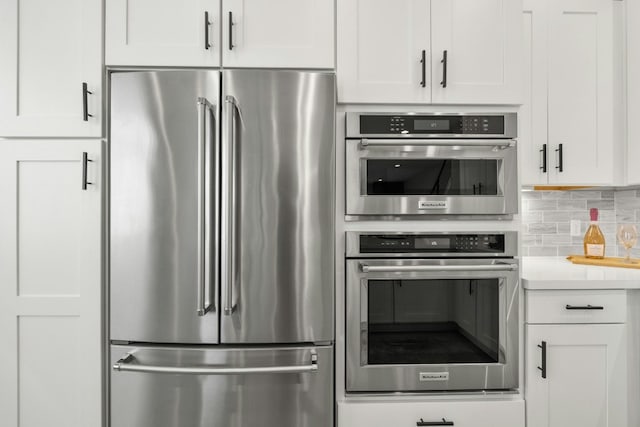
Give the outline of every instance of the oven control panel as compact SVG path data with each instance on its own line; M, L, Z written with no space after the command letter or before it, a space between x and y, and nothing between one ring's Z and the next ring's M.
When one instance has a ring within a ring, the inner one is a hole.
M359 244L361 253L445 253L460 254L505 253L505 234L361 234Z
M376 135L393 134L422 136L437 135L479 135L502 136L505 131L505 117L501 115L409 115L405 114L393 115L374 115L360 114L360 135Z

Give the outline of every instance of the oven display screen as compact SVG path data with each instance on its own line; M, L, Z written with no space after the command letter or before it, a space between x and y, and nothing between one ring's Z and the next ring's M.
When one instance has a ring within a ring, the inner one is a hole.
M415 238L414 245L415 243L415 249L451 249L451 238L436 238L426 237L424 238Z
M438 119L417 119L413 121L414 125L414 131L446 131L450 130L450 121L445 119L446 120Z

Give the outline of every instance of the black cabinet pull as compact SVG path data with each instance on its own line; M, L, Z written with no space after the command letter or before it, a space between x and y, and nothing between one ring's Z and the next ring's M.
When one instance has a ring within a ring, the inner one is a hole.
M565 306L566 310L604 310L604 306L594 306L590 305L584 306L573 306L568 304Z
M421 59L422 71L421 69L422 75L422 79L420 83L421 87L426 87L426 51L422 49L421 55Z
M86 82L83 82L82 85L83 108L83 121L88 121L88 117L93 117L93 115L89 114L88 111L88 96L89 94L93 94L94 93L88 90L88 86Z
M542 341L538 346L541 350L541 367L537 367L537 369L541 371L541 377L544 379L548 378L547 377L547 353L547 345L546 341Z
M542 148L543 149L539 150L542 154L542 166L539 168L541 169L543 173L547 173L547 144L543 144Z
M228 45L229 50L233 50L234 47L233 42L233 24L234 26L232 13L233 12L229 11L228 16L229 26L228 24L229 30L228 28L229 47Z
M452 421L448 421L444 418L440 421L430 422L426 422L421 418L416 424L416 426L454 426L454 422Z
M556 166L556 170L557 168L559 172L563 172L563 144L559 144L558 149L554 150L558 153L558 165Z
M441 82L442 87L445 88L447 87L447 72L448 58L448 54L447 50L443 50L443 60L442 58L441 62L443 65L443 78Z
M210 43L209 38L209 28L212 23L209 19L209 12L205 10L204 15L204 22L205 38L205 42L204 44L205 50L209 50L212 46Z
M93 183L89 182L87 176L88 162L92 162L92 160L88 159L88 154L87 152L83 152L82 157L82 190L87 190L87 186L89 185L93 185Z

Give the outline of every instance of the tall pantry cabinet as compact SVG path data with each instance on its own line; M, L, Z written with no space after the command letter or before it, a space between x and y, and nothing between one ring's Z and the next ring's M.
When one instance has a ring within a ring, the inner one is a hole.
M100 427L103 421L102 404L102 292L103 106L102 0L2 0L0 4L0 149L0 343L0 424L9 427Z

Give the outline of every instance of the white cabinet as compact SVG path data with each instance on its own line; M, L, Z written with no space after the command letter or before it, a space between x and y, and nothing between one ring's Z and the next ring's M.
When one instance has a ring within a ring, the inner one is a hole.
M334 0L223 0L222 17L223 63L225 67L308 68L334 68Z
M527 402L527 427L627 427L627 379L628 375L625 314L627 304L625 290L536 290L526 292L527 323L526 328L526 347L525 398Z
M627 393L626 376L626 353L624 336L625 324L583 324L581 325L527 325L527 333L526 394L528 427L622 427L627 425L627 415L626 398ZM539 367L543 367L543 351L545 351L545 379Z
M522 163L523 184L600 185L613 184L614 128L613 122L615 89L614 80L616 67L620 66L614 52L614 9L612 0L525 0L524 9L526 100L521 113L521 145L526 161Z
M626 184L631 185L636 185L640 184L640 167L638 167L638 160L640 157L640 41L640 2L636 1L626 1L627 36L626 39L627 45L626 49L627 57L627 87L627 127Z
M409 103L472 104L516 104L521 102L521 71L522 65L521 32L521 2L516 0L342 0L338 2L337 22L338 28L337 58L338 100L344 103ZM442 61L446 50L447 62Z
M61 0L57 1L37 0L2 0L0 4L0 14L2 21L0 28L0 117L0 137L100 137L102 133L102 4L100 0ZM84 99L83 83L87 85L85 117Z
M432 100L434 104L518 104L522 102L522 22L519 18L522 11L522 0L431 0Z
M221 49L220 34L221 27L220 0L106 0L105 33L106 65L155 66L219 66Z
M21 140L17 141L0 141L0 242L0 376L0 412L3 426L97 427L102 423L102 371L101 262L102 154L101 141ZM83 153L87 153L87 181L91 183L83 190Z
M465 401L426 401L422 400L402 401L400 396L393 402L378 400L366 402L338 402L338 408L337 423L338 427L354 427L358 426L377 427L409 427L419 425L454 425L458 427L524 427L524 400L506 400L502 401L477 399ZM444 421L453 424L437 424Z
M192 0L186 2L181 0L106 0L106 64L111 65L134 66L204 66L294 68L334 68L334 2L330 0Z
M428 103L431 99L430 0L340 0L338 3L337 26L338 39L337 60L338 102L400 103Z

